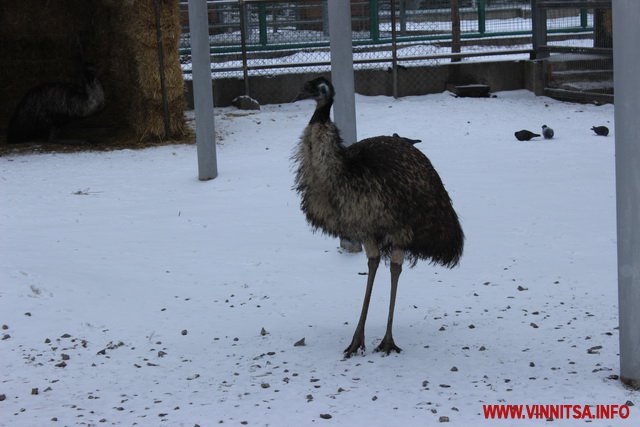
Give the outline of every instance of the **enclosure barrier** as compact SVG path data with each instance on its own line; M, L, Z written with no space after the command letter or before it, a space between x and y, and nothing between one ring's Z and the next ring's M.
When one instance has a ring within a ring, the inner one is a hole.
M469 61L507 55L520 58L533 57L532 24L532 0L351 0L354 65L356 69L387 69L395 75L407 67L434 65L450 61ZM244 79L246 94L250 92L249 76L304 72L327 72L330 66L327 0L283 1L247 0L243 1L208 1L210 48L213 78L236 77ZM572 40L593 39L593 17L587 8L573 5L549 14L544 37L552 43L539 43L534 46L542 51L553 43L564 43ZM190 52L188 26L185 20L180 51L185 78L190 78Z
M612 38L611 15L612 4L610 0L531 0L532 4L533 36L533 42L534 58L545 58L552 53L580 53L607 55L612 56ZM555 31L548 26L550 14L560 15L559 11L580 9L580 27L591 29L592 33L590 38L594 43L590 46L562 43L550 43L549 35Z

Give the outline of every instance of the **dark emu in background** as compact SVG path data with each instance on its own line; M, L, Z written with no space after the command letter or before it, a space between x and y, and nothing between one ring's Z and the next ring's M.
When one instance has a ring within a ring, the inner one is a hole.
M26 93L19 103L11 118L7 131L7 143L18 143L39 140L55 141L58 130L73 120L86 117L95 114L104 107L105 99L103 86L96 76L92 66L84 66L83 77L80 84L74 84L62 82L54 82L44 83L33 88Z
M295 188L301 196L301 208L310 224L328 235L362 242L368 259L368 276L365 296L360 318L351 343L344 351L346 358L365 349L364 329L374 280L381 256L390 259L391 285L389 312L385 336L376 350L388 354L392 351L400 352L392 337L393 316L398 282L405 255L413 266L419 260L425 260L451 268L457 265L463 250L464 235L448 194L438 174L427 157L412 145L410 139L394 136L379 136L365 139L349 146L345 146L334 123L329 119L335 93L332 84L326 79L321 77L307 83L298 98L314 98L317 104L315 111L303 134L293 158L297 165Z

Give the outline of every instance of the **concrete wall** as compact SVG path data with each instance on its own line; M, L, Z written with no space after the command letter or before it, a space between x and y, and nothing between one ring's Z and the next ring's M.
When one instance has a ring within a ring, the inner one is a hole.
M399 96L407 96L441 92L445 90L448 83L465 84L480 83L489 85L492 92L508 90L525 89L534 90L532 84L527 81L533 72L529 61L496 61L494 62L480 62L460 63L426 67L400 68L398 72L399 84ZM252 76L249 81L250 95L261 104L272 104L292 102L299 90L306 81L322 75L330 79L330 73L304 73L269 76ZM383 95L392 96L393 84L392 73L386 70L357 70L355 74L355 88L357 93L372 96ZM220 107L229 106L234 97L244 94L244 84L242 79L233 78L215 79L214 86L214 105ZM186 81L186 97L189 107L193 109L192 81Z

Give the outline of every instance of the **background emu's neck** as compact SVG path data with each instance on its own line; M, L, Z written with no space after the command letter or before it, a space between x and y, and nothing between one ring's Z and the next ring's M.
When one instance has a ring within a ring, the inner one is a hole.
M330 111L333 103L333 99L328 99L323 101L319 101L315 111L309 123L325 123L330 121Z

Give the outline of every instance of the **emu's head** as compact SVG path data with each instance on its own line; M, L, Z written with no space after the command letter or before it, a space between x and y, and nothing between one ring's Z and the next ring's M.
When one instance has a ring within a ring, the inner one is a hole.
M325 104L332 101L335 94L334 89L330 81L323 77L320 77L309 81L304 85L300 93L297 95L296 100L307 99L311 98L315 99L318 104Z

